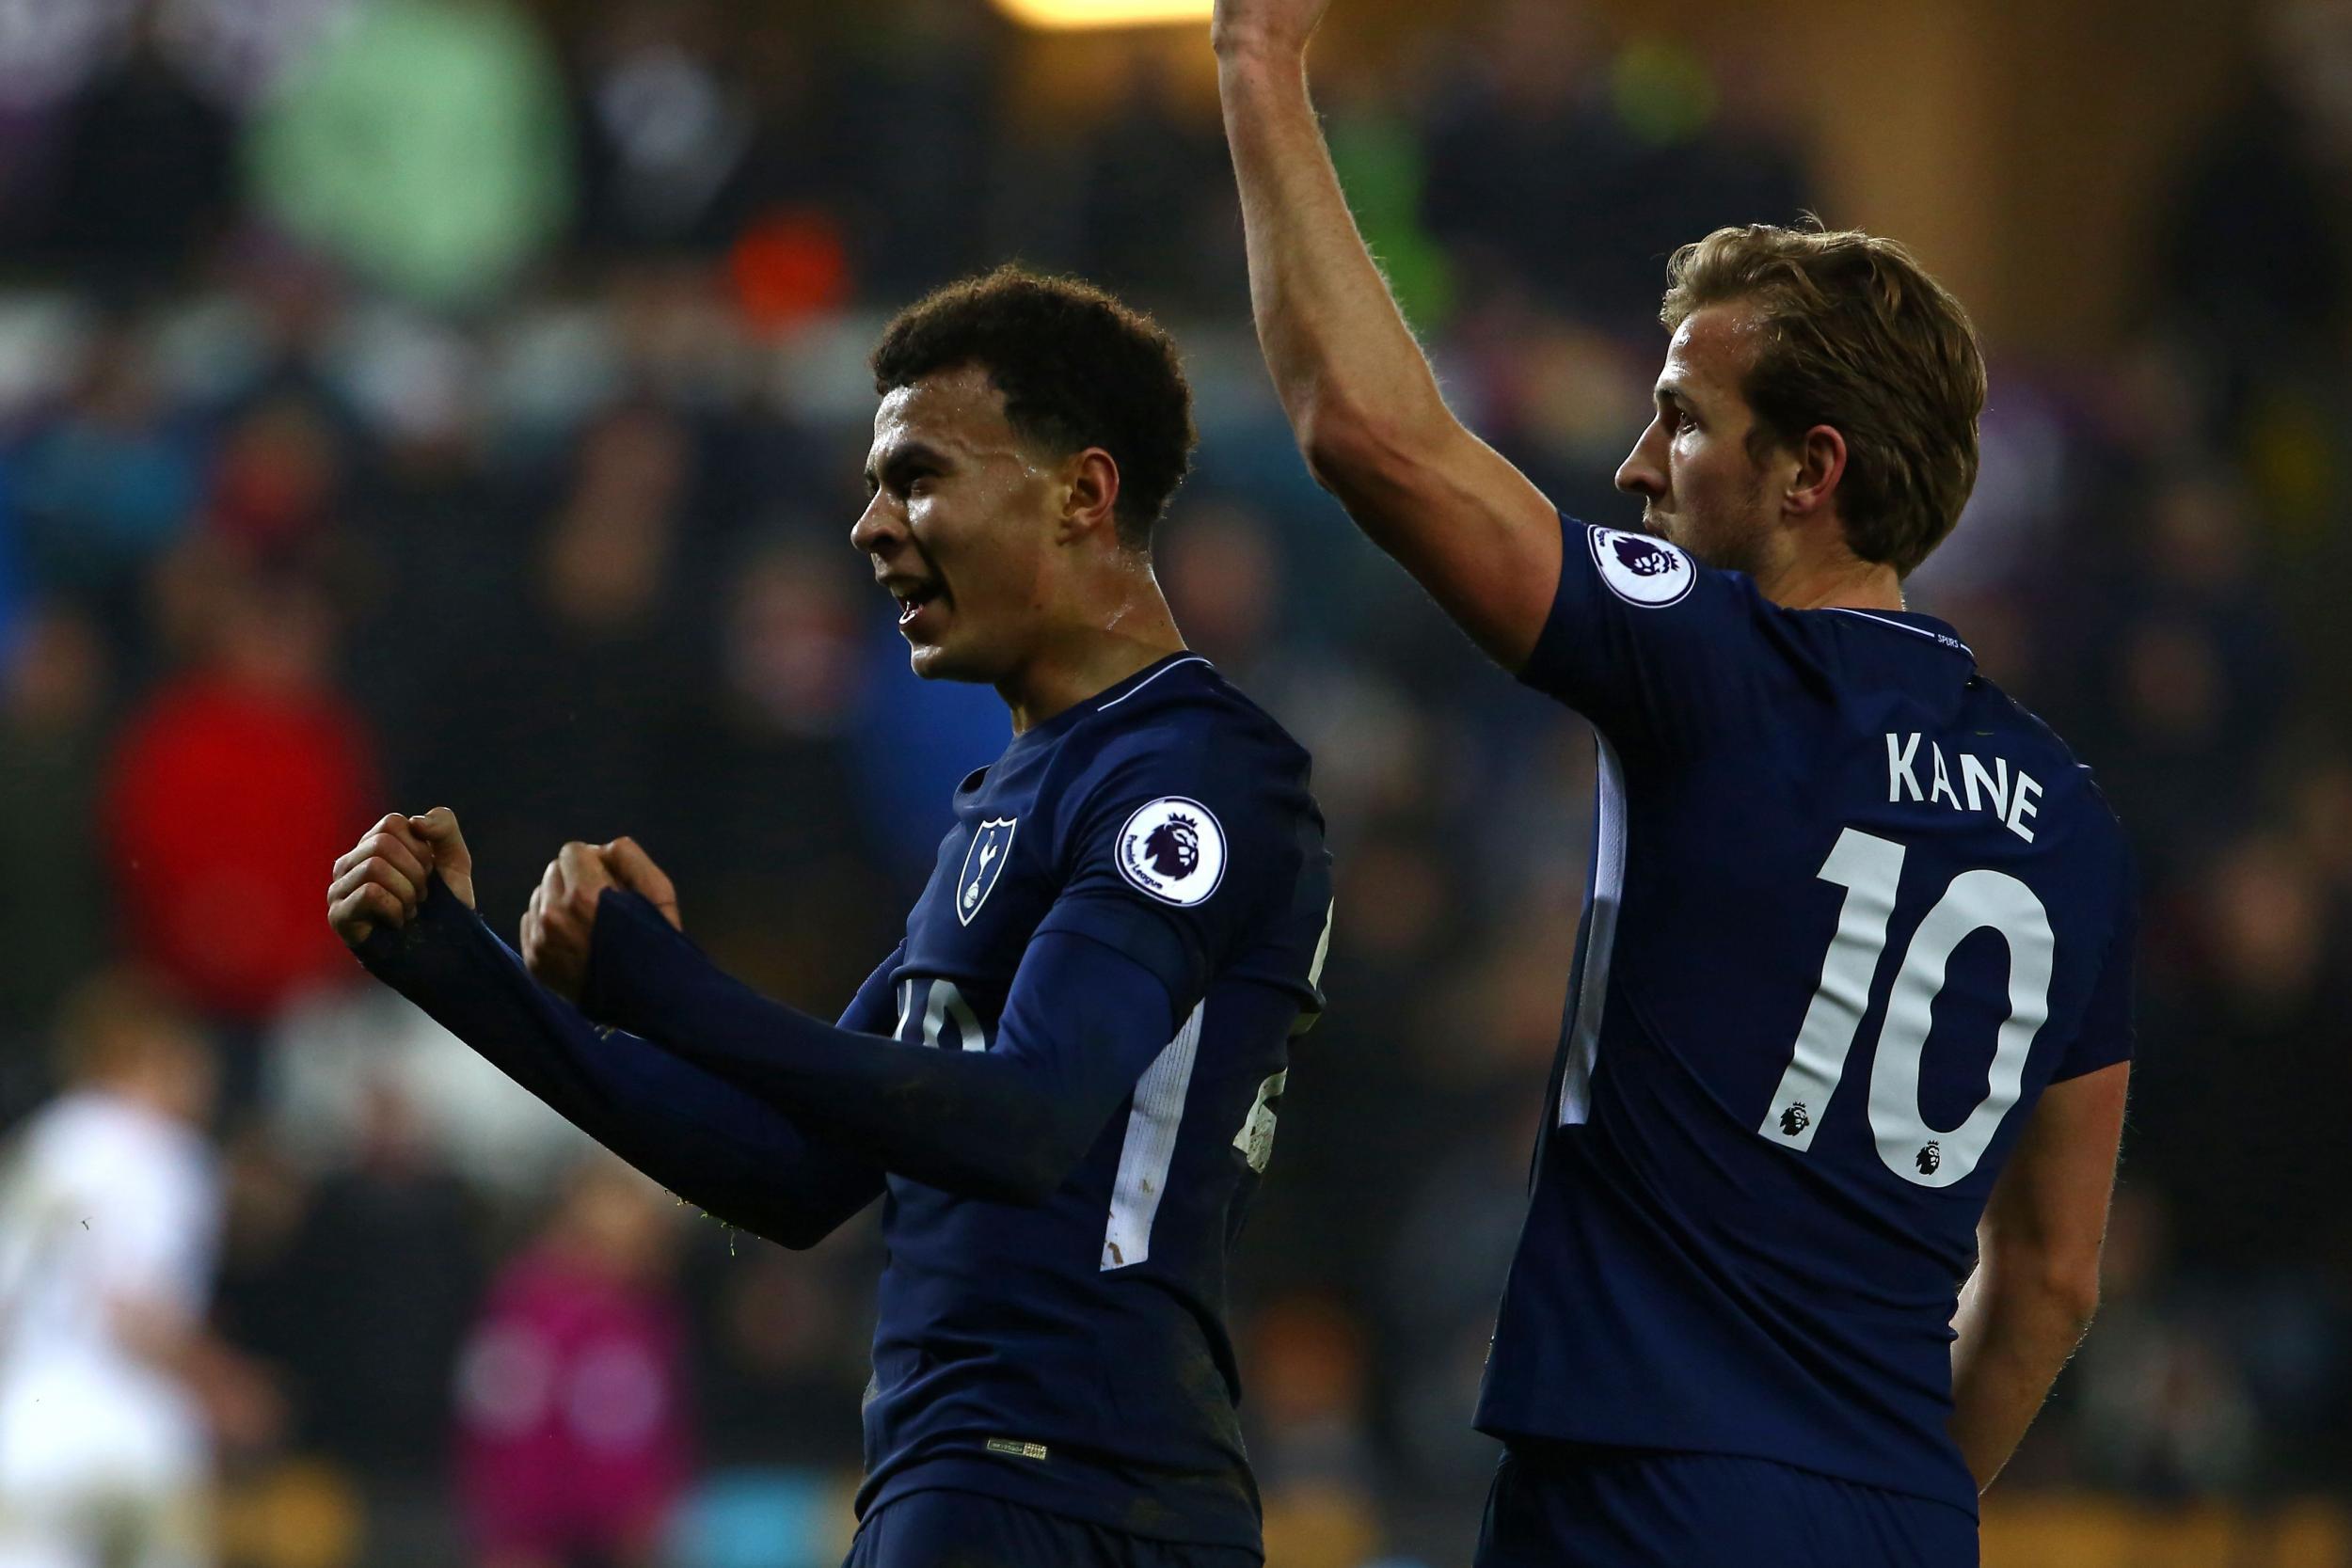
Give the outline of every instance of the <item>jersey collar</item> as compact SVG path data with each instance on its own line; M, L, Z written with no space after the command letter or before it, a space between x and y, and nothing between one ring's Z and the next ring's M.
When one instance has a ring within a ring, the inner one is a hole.
M1089 715L1113 709L1161 677L1180 668L1193 666L1213 669L1211 661L1197 652L1183 650L1168 655L1013 737L1010 750L1018 751L1047 742L1063 734Z
M1926 640L1968 657L1973 665L1975 661L1973 650L1960 638L1949 625L1934 617L1909 610L1869 610L1832 606L1823 608L1827 611L1884 626Z

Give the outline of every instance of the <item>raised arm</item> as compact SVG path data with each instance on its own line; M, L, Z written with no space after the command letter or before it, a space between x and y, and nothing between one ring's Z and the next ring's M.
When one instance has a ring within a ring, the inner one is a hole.
M2045 1088L1993 1193L1979 1227L1979 1262L1962 1296L1952 1354L1954 1407L1948 1427L1981 1491L1990 1486L2026 1432L2058 1374L2087 1331L2098 1301L2100 1264L2131 1068L2120 1062Z
M1559 515L1531 481L1456 420L1353 221L1308 95L1304 53L1327 0L1218 0L1215 31L1224 118L1242 200L1254 320L1265 359L1303 455L1317 482L1338 498L1368 537L1405 566L1489 656L1517 672L1532 654L1550 610L1562 559Z

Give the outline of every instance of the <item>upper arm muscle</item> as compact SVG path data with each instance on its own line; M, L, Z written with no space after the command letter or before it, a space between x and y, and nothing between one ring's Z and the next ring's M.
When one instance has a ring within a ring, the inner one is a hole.
M1557 511L1517 467L1449 416L1424 439L1363 438L1355 451L1311 454L1318 479L1336 494L1366 534L1400 562L1489 656L1516 673L1533 653L1550 611L1561 568L1561 533Z

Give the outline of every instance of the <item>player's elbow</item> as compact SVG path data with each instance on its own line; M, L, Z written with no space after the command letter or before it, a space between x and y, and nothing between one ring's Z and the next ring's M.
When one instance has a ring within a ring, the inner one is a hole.
M1028 1207L1043 1205L1062 1186L1085 1156L1086 1142L1057 1126L1031 1141L1024 1155L1001 1175L1008 1190L1002 1201Z
M967 1190L989 1200L1023 1207L1043 1206L1063 1184L1085 1157L1089 1138L1066 1117L1048 1115L1038 1118L1019 1135L1005 1140L1003 1155L974 1165L964 1174Z
M1344 500L1408 487L1412 475L1426 467L1431 447L1453 418L1441 403L1375 404L1327 385L1296 402L1291 409L1295 436L1311 474L1321 486Z
M2100 1306L2101 1292L2097 1268L2094 1263L2087 1273L2079 1269L2067 1271L2047 1280L2042 1288L2053 1307L2078 1338L2089 1330Z
M2099 1257L2096 1252L2051 1252L2034 1248L2010 1249L2010 1255L2000 1259L1995 1276L2002 1293L2030 1306L2034 1319L2060 1325L2077 1338L2090 1328L2101 1301Z

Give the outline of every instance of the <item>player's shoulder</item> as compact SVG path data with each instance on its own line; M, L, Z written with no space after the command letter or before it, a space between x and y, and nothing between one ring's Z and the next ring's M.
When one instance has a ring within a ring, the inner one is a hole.
M1183 850L1171 863L1183 868L1222 866L1228 859L1261 870L1295 865L1323 830L1310 788L1308 753L1276 721L1200 656L1184 654L1146 671L1098 705L1066 738L1055 764L1049 840L1062 855L1089 853L1111 844L1123 866L1137 867L1154 851ZM1213 885L1193 877L1185 885Z
M1293 779L1303 788L1311 763L1307 751L1277 721L1202 656L1184 653L1161 663L1095 707L1071 737L1067 752L1075 772L1102 780L1120 775L1178 779L1279 782Z
M1980 673L1969 683L1970 721L2001 736L2014 757L2038 762L2046 812L2056 805L2074 812L2079 840L2113 863L2119 871L2128 877L2130 854L2126 831L2091 768L2046 721Z
M1594 580L1612 597L1637 610L1678 610L1680 615L1661 618L1662 624L1687 618L1751 617L1772 609L1745 573L1711 565L1660 535L1595 524L1563 514L1563 597L1577 581Z

